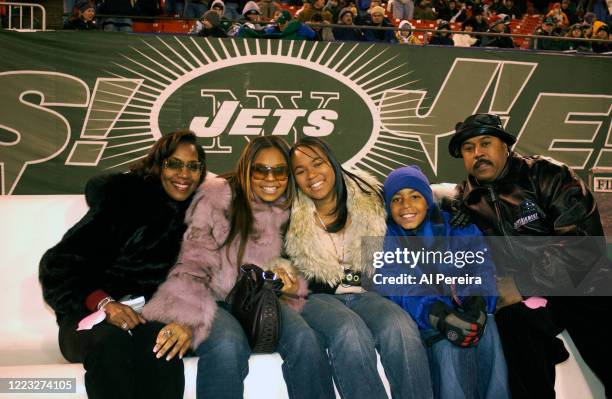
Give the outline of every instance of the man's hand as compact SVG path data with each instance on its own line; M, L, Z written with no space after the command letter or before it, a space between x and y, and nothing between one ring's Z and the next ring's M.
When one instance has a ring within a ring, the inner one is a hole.
M106 321L111 324L116 326L126 331L132 329L139 324L143 324L147 321L129 306L116 302L110 302L105 305L103 309L106 314Z
M156 344L153 350L157 358L161 358L163 356L169 351L166 360L169 361L178 354L181 360L189 348L189 347L193 338L193 332L190 327L175 323L170 323L162 328L159 333L156 340Z

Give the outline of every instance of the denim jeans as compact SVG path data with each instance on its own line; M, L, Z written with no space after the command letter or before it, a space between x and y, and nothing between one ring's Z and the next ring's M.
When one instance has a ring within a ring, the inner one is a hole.
M209 337L195 350L199 357L196 386L197 399L210 399L242 398L244 393L243 379L248 375L248 361L250 354L250 348L246 335L238 322L227 310L227 304L220 303ZM334 394L331 371L328 359L317 335L296 312L289 308L285 304L281 304L281 334L277 350L283 359L282 370L290 398L295 399L325 398L334 399Z
M378 294L369 292L361 294L343 294L339 295L321 294L310 295L301 316L323 337L332 365L332 370L338 391L342 398L351 399L365 398L370 399L388 398L377 369L376 349L380 355L381 361L390 384L393 399L412 398L424 399L433 397L427 355L416 324L404 310L394 303Z
M446 399L510 399L506 364L497 328L493 316L489 315L483 336L477 346L470 348L461 348L446 340L439 341L427 349L428 353L435 398ZM422 331L423 340L432 335L437 334L436 330L431 329Z

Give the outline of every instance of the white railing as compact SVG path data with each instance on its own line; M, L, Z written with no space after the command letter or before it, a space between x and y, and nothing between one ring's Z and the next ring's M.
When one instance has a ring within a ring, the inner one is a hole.
M34 31L39 30L46 31L46 10L42 5L29 3L10 2L0 1L0 7L7 7L7 29L22 31ZM40 29L35 29L35 21L34 17L35 13L35 9L39 9L41 14L40 23ZM29 27L27 27L27 21L25 21L26 27L24 27L24 9L29 7L29 18L25 17L29 20ZM17 14L19 15L18 24L13 25L13 20Z

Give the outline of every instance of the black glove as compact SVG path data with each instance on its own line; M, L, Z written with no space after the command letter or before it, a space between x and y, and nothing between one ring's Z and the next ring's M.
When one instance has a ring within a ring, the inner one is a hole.
M462 311L463 317L461 317L467 321L471 321L477 323L483 330L487 320L486 307L486 302L482 296L467 296L462 301L460 310Z
M444 196L441 201L440 204L441 209L451 214L450 224L454 228L464 228L468 226L473 223L471 218L464 205L462 201L457 198Z
M481 324L474 320L471 313L467 314L461 310L457 310L449 306L442 302L437 301L430 307L429 318L430 324L436 328L445 339L458 346L463 347L469 347L476 346L484 331L484 323L486 323L486 313L484 319Z

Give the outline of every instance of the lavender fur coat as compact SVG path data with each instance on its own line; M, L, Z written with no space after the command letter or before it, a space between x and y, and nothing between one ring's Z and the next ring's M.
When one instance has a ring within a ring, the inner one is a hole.
M200 186L186 214L187 231L185 233L177 263L170 272L167 279L143 309L143 314L145 318L166 323L174 322L191 327L194 333L192 348L196 348L208 337L217 308L216 301L223 301L236 282L238 272L237 257L239 239L235 239L227 252L225 247L219 249L230 232L230 222L229 217L233 194L229 184L225 179L211 176ZM273 204L257 200L253 203L254 231L247 242L242 263L252 263L264 267L274 259L280 256L283 242L283 233L289 217L289 210L281 208L282 198Z

